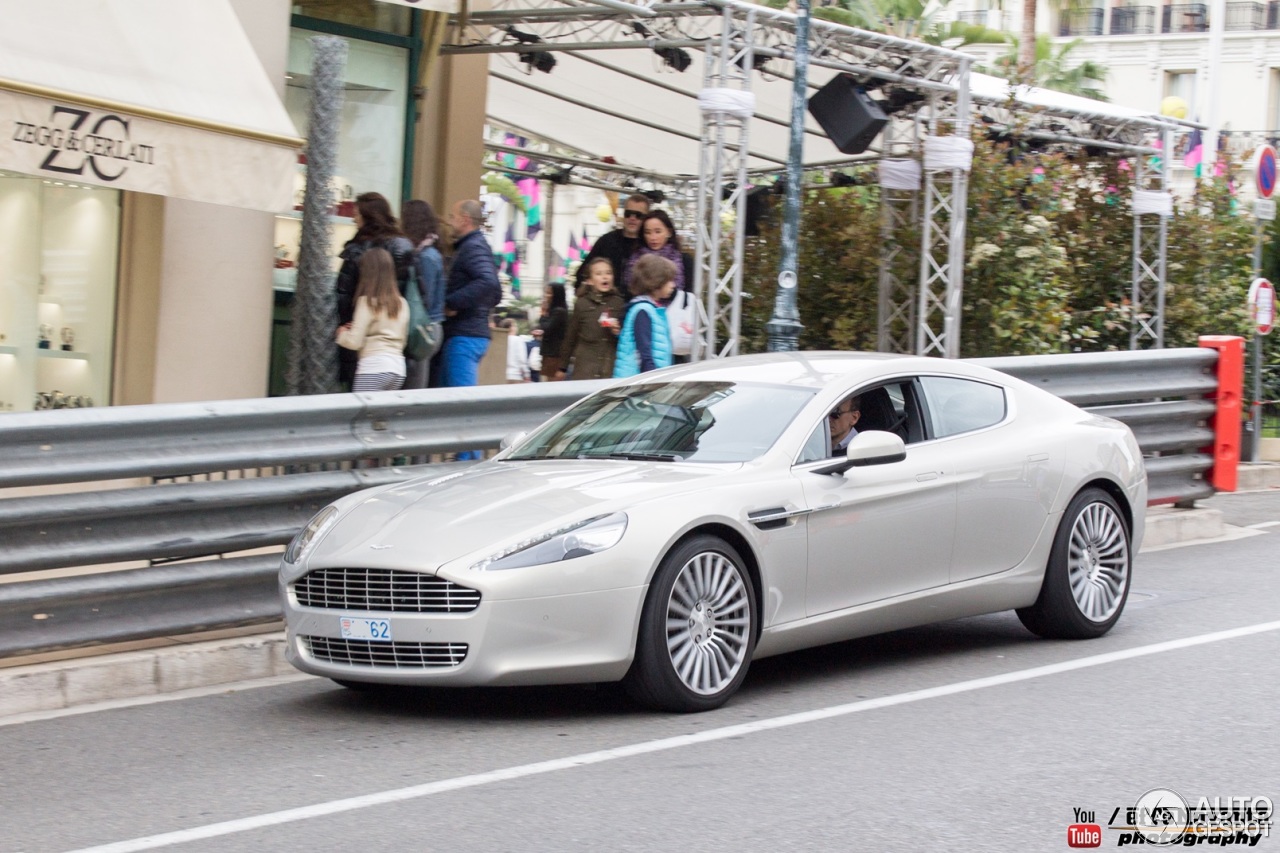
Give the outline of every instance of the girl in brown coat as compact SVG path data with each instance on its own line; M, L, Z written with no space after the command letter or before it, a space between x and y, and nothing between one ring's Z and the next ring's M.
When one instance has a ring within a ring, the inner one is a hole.
M614 288L612 263L606 257L597 257L590 262L585 284L575 303L561 349L563 369L555 377L563 380L565 372L572 364L572 379L599 379L612 377L619 329L626 309L626 301Z

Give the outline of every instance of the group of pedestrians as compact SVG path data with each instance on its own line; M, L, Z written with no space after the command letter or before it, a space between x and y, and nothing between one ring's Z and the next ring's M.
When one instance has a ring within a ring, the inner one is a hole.
M385 196L370 191L356 197L356 233L339 254L342 262L336 281L337 333L340 384L353 391L397 390L401 388L458 387L478 384L478 367L490 343L489 315L502 296L492 254L481 230L484 215L478 200L457 201L450 211L451 257L446 274L439 219L428 201L412 200L403 205L403 226L396 219ZM406 296L412 286L427 314L427 341L437 343L435 351L415 360L404 353L409 338L410 308Z
M629 376L688 360L692 334L692 258L682 250L674 225L666 211L650 209L650 199L637 193L624 200L622 226L600 237L576 273L576 302L571 316L552 291L548 294L541 323L543 377L550 379L592 379ZM550 356L554 370L547 367Z
M438 217L428 201L406 201L398 222L385 196L370 191L356 197L356 235L343 247L336 285L340 383L353 391L477 385L479 366L490 344L491 315L502 295L492 251L483 235L483 209L477 200L455 202L449 214L448 264L442 251L446 244ZM692 323L684 314L691 304L692 259L682 251L672 220L663 210L650 210L649 198L636 194L625 199L622 226L601 237L578 269L576 299L570 314L564 284L550 284L545 291L541 321L534 335L540 342L542 379L626 377L688 359ZM410 296L417 296L429 317L427 340L439 343L435 352L417 359L405 353L410 331Z

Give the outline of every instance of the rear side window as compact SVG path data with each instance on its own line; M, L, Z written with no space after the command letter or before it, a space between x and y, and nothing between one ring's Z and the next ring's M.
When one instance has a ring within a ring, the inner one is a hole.
M928 406L933 438L940 438L976 430L995 425L1004 420L1007 409L1005 391L1001 387L972 380L950 377L923 376L920 380Z

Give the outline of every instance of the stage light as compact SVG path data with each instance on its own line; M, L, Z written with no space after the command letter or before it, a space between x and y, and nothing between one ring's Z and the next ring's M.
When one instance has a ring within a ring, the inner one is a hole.
M657 189L643 190L640 194L648 198L652 204L659 204L663 202L666 197L663 191Z
M527 51L518 53L520 61L527 65L531 69L535 68L544 73L550 73L557 63L556 58L550 53L543 51Z
M654 52L663 60L664 64L674 69L678 72L684 72L692 62L691 57L688 52L680 48L664 47L654 48Z

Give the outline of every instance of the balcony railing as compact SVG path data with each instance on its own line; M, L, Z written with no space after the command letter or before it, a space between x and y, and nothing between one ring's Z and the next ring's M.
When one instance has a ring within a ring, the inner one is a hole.
M1200 3L1182 4L1165 5L1162 10L1162 33L1170 33L1205 32L1208 28L1208 8L1206 4Z
M1063 11L1060 22L1059 35L1064 37L1071 36L1090 36L1103 35L1103 26L1104 10L1099 8L1091 9L1078 9Z
M987 10L978 10L961 12L957 13L957 21L966 24L981 26L997 30L1007 29L1008 22L1002 12L996 8Z
M1120 6L1112 10L1110 31L1112 35L1120 35L1155 34L1155 10L1153 6Z
M1225 7L1225 17L1224 28L1228 31L1256 31L1266 28L1268 13L1268 9L1262 2L1226 2Z

